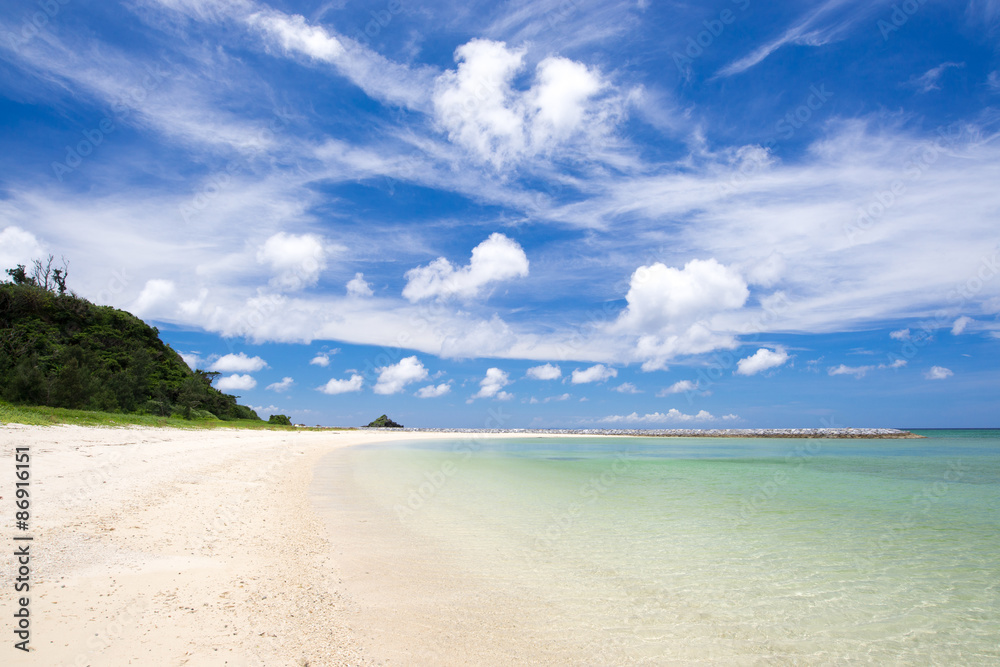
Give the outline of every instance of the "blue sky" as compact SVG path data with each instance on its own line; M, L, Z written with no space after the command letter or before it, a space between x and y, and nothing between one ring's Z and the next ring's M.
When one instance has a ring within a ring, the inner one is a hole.
M996 426L1000 405L1000 110L1000 1L958 2L583 2L267 2L252 0L42 0L0 4L0 260L5 267L50 253L71 260L70 284L81 296L143 316L193 365L222 372L218 384L264 415L279 411L307 424L357 425L384 413L409 426L634 427Z

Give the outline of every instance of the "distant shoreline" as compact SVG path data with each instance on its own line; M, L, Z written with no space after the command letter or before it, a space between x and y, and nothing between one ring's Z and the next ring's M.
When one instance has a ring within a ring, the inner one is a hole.
M916 439L925 437L905 430L886 428L815 428L785 429L535 429L413 428L359 427L359 430L384 431L389 432L499 434L524 435L542 435L555 434L560 435L660 437L796 438L882 439Z

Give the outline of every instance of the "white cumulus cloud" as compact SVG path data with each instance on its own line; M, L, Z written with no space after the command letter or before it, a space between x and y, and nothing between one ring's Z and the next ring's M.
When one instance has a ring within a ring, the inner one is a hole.
M402 390L407 384L426 379L428 375L428 371L415 355L401 359L397 364L376 369L380 373L373 391L377 394L387 395L396 393Z
M363 273L358 272L353 279L346 284L347 294L353 297L360 298L372 296L374 293L370 284L364 278Z
M721 311L742 307L750 294L745 281L735 271L713 259L703 260L693 259L681 269L667 266L661 263L639 267L632 275L627 296L628 307L622 315L621 324L639 331L655 332L667 327L674 328L682 327Z
M526 376L533 379L542 380L552 380L559 379L562 375L560 367L547 362L546 364L529 368L526 372Z
M785 351L780 349L772 351L766 348L760 348L756 353L746 358L740 359L737 363L737 367L736 374L750 376L775 367L781 366L788 360L789 356Z
M689 380L681 380L664 389L660 390L656 395L658 397L663 397L667 395L690 392L697 390L697 384Z
M229 392L237 390L249 390L255 388L257 383L255 379L248 374L234 374L218 378L216 385L217 389L223 392Z
M893 331L889 334L892 339L899 340L908 340L910 337L910 331L907 327L903 329Z
M41 244L34 235L16 226L9 226L0 231L0 269L12 268L18 265L25 265L30 271L32 259L42 259L45 254ZM8 277L2 276L3 280Z
M130 312L141 318L151 314L159 308L172 301L175 293L175 285L173 281L161 279L152 279L147 281L139 296L133 301L129 308Z
M524 251L518 243L500 233L494 233L473 249L469 265L459 268L454 267L446 258L440 257L426 266L417 267L406 272L407 284L401 294L410 301L415 302L433 297L444 298L452 297L469 298L476 296L482 288L491 283L528 275L529 263Z
M292 377L284 377L281 381L270 384L265 388L268 390L278 392L286 392L294 385L294 381Z
M437 79L433 96L434 110L439 126L447 132L450 140L466 149L476 159L499 168L528 156L548 152L578 134L597 132L610 114L595 98L608 86L599 73L578 62L552 55L538 63L530 90L516 90L513 84L524 63L525 49L509 49L505 43L482 39L473 39L455 50L457 69L444 72Z
M615 391L621 393L629 394L633 394L642 393L633 383L626 382L612 389Z
M211 364L209 370L227 373L245 373L256 372L267 367L267 363L259 356L249 357L244 353L241 352L237 354L228 354L221 357Z
M659 423L678 423L708 421L712 421L717 418L704 409L693 415L684 413L673 408L665 413L657 412L645 414L641 416L636 412L626 415L613 415L602 418L599 422L606 423L644 423L648 424ZM726 419L738 418L734 415L726 415Z
M748 285L738 272L714 259L702 260L694 259L680 269L658 263L640 267L632 274L626 299L629 304L612 328L619 332L639 335L634 354L641 360L645 371L663 369L669 359L682 354L695 354L736 345L731 335L716 333L709 325L713 317L743 307L749 295Z
M179 353L183 361L193 370L200 368L204 360L196 353Z
M310 365L316 365L322 367L328 367L330 362L330 357L329 353L322 352L318 352L309 362Z
M480 382L480 388L478 392L472 396L473 399L495 397L505 401L513 395L501 391L502 388L510 384L509 374L498 368L492 367L487 370L485 377Z
M363 386L363 377L358 374L353 374L350 378L345 380L333 378L328 381L325 385L317 388L318 391L330 395L334 395L360 391Z
M548 57L537 65L536 82L527 95L532 148L537 151L542 151L553 141L560 142L567 139L585 124L588 100L600 92L605 85L597 74L581 63L562 57Z
M598 364L583 370L577 369L572 372L571 381L574 384L578 384L596 382L602 382L606 380L617 376L617 370L613 368L609 368L602 364Z
M452 388L446 382L438 385L430 385L420 388L414 395L420 398L436 398L448 394Z
M270 267L274 275L271 281L272 286L291 291L298 290L317 284L321 272L326 266L327 249L322 238L314 234L295 235L284 232L280 232L269 237L257 252L257 261Z
M954 375L953 371L947 368L939 366L934 366L924 374L924 378L931 380L942 380Z

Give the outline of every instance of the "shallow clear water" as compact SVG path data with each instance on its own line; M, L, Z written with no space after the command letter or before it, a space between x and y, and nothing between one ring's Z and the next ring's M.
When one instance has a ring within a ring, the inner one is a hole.
M328 485L323 491L327 509L352 510L372 533L370 548L393 554L387 563L365 562L365 574L377 580L379 567L396 570L410 557L420 560L419 576L439 583L418 589L429 611L416 641L431 641L441 633L475 633L479 624L493 623L492 638L500 645L524 641L521 659L580 664L847 664L997 664L1000 660L1000 431L923 431L924 440L684 439L603 438L479 440L408 443L349 449L335 454L340 486L350 498ZM453 616L433 613L435 605L459 609ZM454 636L449 650L462 652ZM435 618L451 626L434 629Z

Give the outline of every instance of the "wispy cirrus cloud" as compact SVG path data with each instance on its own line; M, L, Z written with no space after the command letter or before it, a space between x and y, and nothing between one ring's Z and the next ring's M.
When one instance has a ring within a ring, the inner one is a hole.
M911 85L921 92L926 93L935 90L940 90L939 82L946 71L952 68L963 68L966 63L946 62L930 69L923 74L910 80Z
M718 69L716 80L678 79L659 45L684 42L713 8L660 10L635 3L539 0L493 5L408 7L365 39L369 10L329 2L318 9L297 2L146 0L100 11L67 3L54 23L25 44L0 43L7 67L0 76L17 127L39 127L37 134L5 133L5 189L0 205L0 258L52 252L73 258L72 285L81 294L171 326L253 343L339 341L481 364L463 381L476 393L495 359L530 360L515 375L568 382L596 365L628 375L613 384L578 383L580 400L633 401L640 416L661 407L641 402L672 391L705 400L693 375L724 356L727 380L752 386L780 356L785 335L803 336L811 357L838 359L843 350L824 349L838 333L870 331L883 339L863 344L898 355L871 362L867 373L921 374L897 354L928 346L976 343L935 333L989 331L1000 287L990 276L996 257L995 213L1000 204L994 65L955 46L962 30L988 37L992 2L938 8L908 18L909 42L892 37L898 60L864 50L853 37L874 28L877 5L855 2L781 3L741 18L739 39L718 40L700 62ZM408 383L393 394L433 394L462 384ZM960 74L970 86L950 86L947 113L928 94ZM59 181L51 166L80 151L89 153ZM780 51L803 46L820 56L790 65ZM824 106L800 122L814 86L823 88ZM690 379L669 385L657 372L680 367ZM348 370L329 389L362 390ZM89 138L105 117L116 126L95 145ZM0 34L20 27L18 12L0 18ZM932 42L938 47L930 61L911 44ZM779 379L799 372L785 359Z
M787 45L821 46L843 38L856 24L867 20L877 8L875 5L854 0L827 0L820 5L800 18L779 36L761 45L747 55L727 65L718 71L717 76L726 77L739 74L759 64L777 50Z

